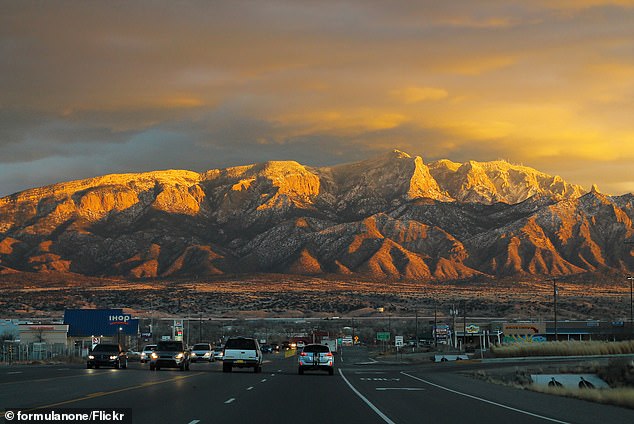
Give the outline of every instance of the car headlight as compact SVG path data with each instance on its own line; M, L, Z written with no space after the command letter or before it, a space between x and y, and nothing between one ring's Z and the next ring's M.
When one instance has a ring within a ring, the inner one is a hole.
M88 359L92 360L96 358L92 355L90 355L89 354Z
M153 353L152 351L151 356L153 359L157 359L158 358L158 354L154 352Z
M179 353L175 355L175 359L182 359L184 357L183 353Z
M110 360L114 360L118 358L117 357L116 355L112 355L108 358L110 358Z
M204 355L204 357L209 357L210 356L210 352L206 352Z

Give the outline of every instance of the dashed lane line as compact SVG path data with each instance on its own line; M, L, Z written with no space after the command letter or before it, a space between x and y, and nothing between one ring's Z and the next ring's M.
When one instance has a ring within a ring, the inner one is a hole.
M253 389L255 387L251 386L249 387L245 390L249 391Z
M189 424L197 424L201 421L199 420L193 420L188 423Z
M229 404L233 403L236 399L235 398L231 398L224 402L225 404Z
M558 423L565 424L569 424L568 422L555 419L526 411L512 407L482 398L455 390L439 385L434 383L409 374L405 372L400 373L404 375L413 379L446 391L462 396L466 397L496 406L502 408L548 421Z

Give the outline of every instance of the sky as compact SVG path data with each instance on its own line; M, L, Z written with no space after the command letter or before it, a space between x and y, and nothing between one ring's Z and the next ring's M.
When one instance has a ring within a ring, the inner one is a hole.
M105 174L170 169L205 170L272 160L295 160L308 166L324 166L366 159L395 148L422 157L425 162L446 158L456 162L502 160L525 165L588 188L595 183L604 194L634 193L634 0L514 0L410 1L361 0L171 1L51 1L5 0L0 3L0 196L39 186Z

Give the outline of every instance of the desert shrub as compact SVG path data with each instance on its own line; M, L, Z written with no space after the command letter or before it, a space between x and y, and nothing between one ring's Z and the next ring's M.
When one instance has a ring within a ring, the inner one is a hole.
M630 354L634 353L634 340L615 342L593 341L568 341L554 342L532 343L520 343L508 345L492 346L491 353L496 357L515 357L538 356L573 356L596 355Z
M539 392L581 399L593 402L612 405L634 409L634 388L597 389L571 389L536 386L530 386L531 390Z

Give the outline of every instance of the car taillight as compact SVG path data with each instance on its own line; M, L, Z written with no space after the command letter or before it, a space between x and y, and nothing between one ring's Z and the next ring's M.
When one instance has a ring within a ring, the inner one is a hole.
M301 351L300 356L308 356L307 353L303 352L302 353Z
M327 357L332 357L333 356L331 352L329 352L324 355Z

